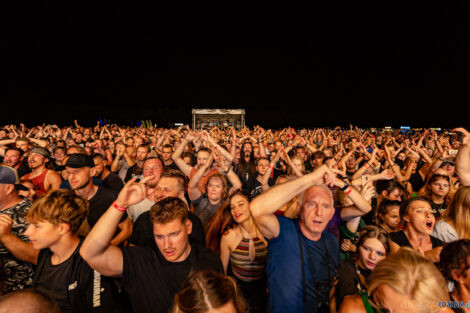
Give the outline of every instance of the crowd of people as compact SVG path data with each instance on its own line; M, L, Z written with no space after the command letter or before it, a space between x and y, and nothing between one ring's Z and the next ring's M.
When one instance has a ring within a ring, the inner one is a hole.
M46 125L27 127L23 124L2 126L0 133L0 312L26 312L19 309L29 306L49 312L128 312L132 313L161 312L202 313L225 312L341 312L465 312L470 294L470 133L463 127L445 133L427 129L406 132L388 129L361 129L357 127L326 129L265 129L261 127L191 129L187 126L171 129L152 127L121 127L114 124L83 127L76 120L73 126Z

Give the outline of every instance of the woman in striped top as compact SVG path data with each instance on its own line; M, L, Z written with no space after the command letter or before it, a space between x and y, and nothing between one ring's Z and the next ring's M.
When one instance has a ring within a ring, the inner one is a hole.
M265 270L267 254L267 242L259 231L251 215L249 208L249 201L248 194L244 191L237 191L224 203L208 226L207 233L207 242L208 246L219 253L226 273L235 278L243 295L251 309L250 312L266 312L266 303L267 299L266 288L266 274Z

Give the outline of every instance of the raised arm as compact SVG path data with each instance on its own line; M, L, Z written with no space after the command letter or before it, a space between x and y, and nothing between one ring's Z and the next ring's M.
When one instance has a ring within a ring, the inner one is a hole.
M133 226L132 222L129 217L122 222L118 224L119 233L111 240L111 244L116 246L120 244L126 240L131 237Z
M111 165L111 171L114 172L118 172L121 168L121 164L119 164L119 161L124 152L124 150L123 146L120 146L116 148L116 155Z
M221 174L225 175L230 182L232 186L229 191L229 195L230 195L234 192L242 188L242 184L237 174L233 171L233 167L231 164L231 162L227 162L221 152L217 149L216 148L217 163L219 168L219 172L221 172Z
M184 139L174 152L172 155L172 159L178 167L185 175L189 177L189 175L193 167L189 165L181 158L181 154L182 154L185 148L192 139L194 139L194 135L192 132L188 132L187 136Z
M188 184L188 193L190 200L194 200L198 199L201 195L202 193L197 186L204 173L211 165L214 158L214 154L212 152L209 158L203 166L202 166L198 169L196 171L191 178Z
M283 158L295 174L298 178L299 177L303 176L303 172L302 174L297 167L293 164L287 152L284 148L281 149Z
M39 252L39 250L33 248L31 244L22 240L15 235L11 233L11 229L13 224L13 221L10 216L4 214L0 214L0 243L16 258L22 261L28 262L36 265Z
M233 158L230 152L229 152L224 148L217 143L215 139L206 132L203 132L204 137L217 151L221 151L220 152L224 158L230 161L230 164L233 160Z
M346 195L353 205L348 206L344 207L341 211L341 218L347 221L351 219L356 217L361 216L371 211L370 199L366 199L355 187L349 186L345 191ZM343 188L346 186L346 182L336 179L334 184L339 188ZM369 192L374 188L371 181L363 187Z
M280 230L278 221L274 213L281 207L294 197L314 185L325 184L323 183L329 184L333 183L335 175L325 164L313 172L280 185L275 186L266 192L261 194L250 203L250 210L256 222L259 229L264 236L269 239L277 237Z
M455 161L456 166L455 170L459 178L462 185L465 186L470 186L470 133L463 128L457 128L452 131L462 133L463 137L463 141L460 147L457 155Z
M280 151L276 153L276 154L270 162L270 164L266 172L263 177L262 176L261 183L262 191L264 192L270 189L270 187L268 183L269 181L269 179L274 168L280 157L281 149Z
M115 201L102 216L91 230L85 239L81 248L80 253L84 260L94 269L106 276L121 276L123 271L123 257L122 250L116 246L111 244L111 240L122 217L128 207L141 201L146 198L146 189L145 184L148 180L153 178L153 175L145 178L139 183L135 182L136 178L131 179L123 188Z

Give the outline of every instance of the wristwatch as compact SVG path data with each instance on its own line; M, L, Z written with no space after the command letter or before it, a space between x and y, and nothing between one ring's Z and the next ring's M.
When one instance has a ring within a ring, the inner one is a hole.
M350 186L348 182L344 181L345 185L341 188L338 188L343 191L344 191Z

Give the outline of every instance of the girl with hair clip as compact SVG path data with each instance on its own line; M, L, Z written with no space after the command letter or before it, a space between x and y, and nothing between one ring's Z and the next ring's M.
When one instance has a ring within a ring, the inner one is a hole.
M451 180L449 176L445 174L436 174L435 172L425 184L418 194L420 197L424 197L430 200L433 213L436 219L440 218L442 214L446 211L447 207L451 200L450 185L451 187Z
M470 300L470 239L461 239L445 245L441 253L441 258L438 266L443 275L451 284L453 288L449 294L452 301L459 302L468 303ZM468 312L469 308L453 308L456 313Z
M462 187L455 195L450 203L448 208L439 221L435 225L432 235L437 238L445 242L451 242L459 239L470 238L470 187Z
M357 294L366 292L366 280L377 264L387 256L390 251L387 232L379 227L370 225L362 229L357 245L357 250L353 257L349 259L342 260L339 265L337 275L337 280L335 283L335 288L332 289L331 294L334 298L330 303L330 312L336 312L345 297L349 295Z
M239 287L242 294L247 301L253 313L260 312L266 312L266 304L267 300L266 287L266 276L267 242L259 231L249 209L249 201L248 194L244 191L235 191L219 210L208 225L206 238L207 246L220 255L225 272L234 277Z
M220 312L229 313L243 313L247 312L246 306L244 300L237 290L236 284L231 277L224 276L220 274L210 271L199 271L190 277L183 285L181 291L175 295L172 313L216 313Z

